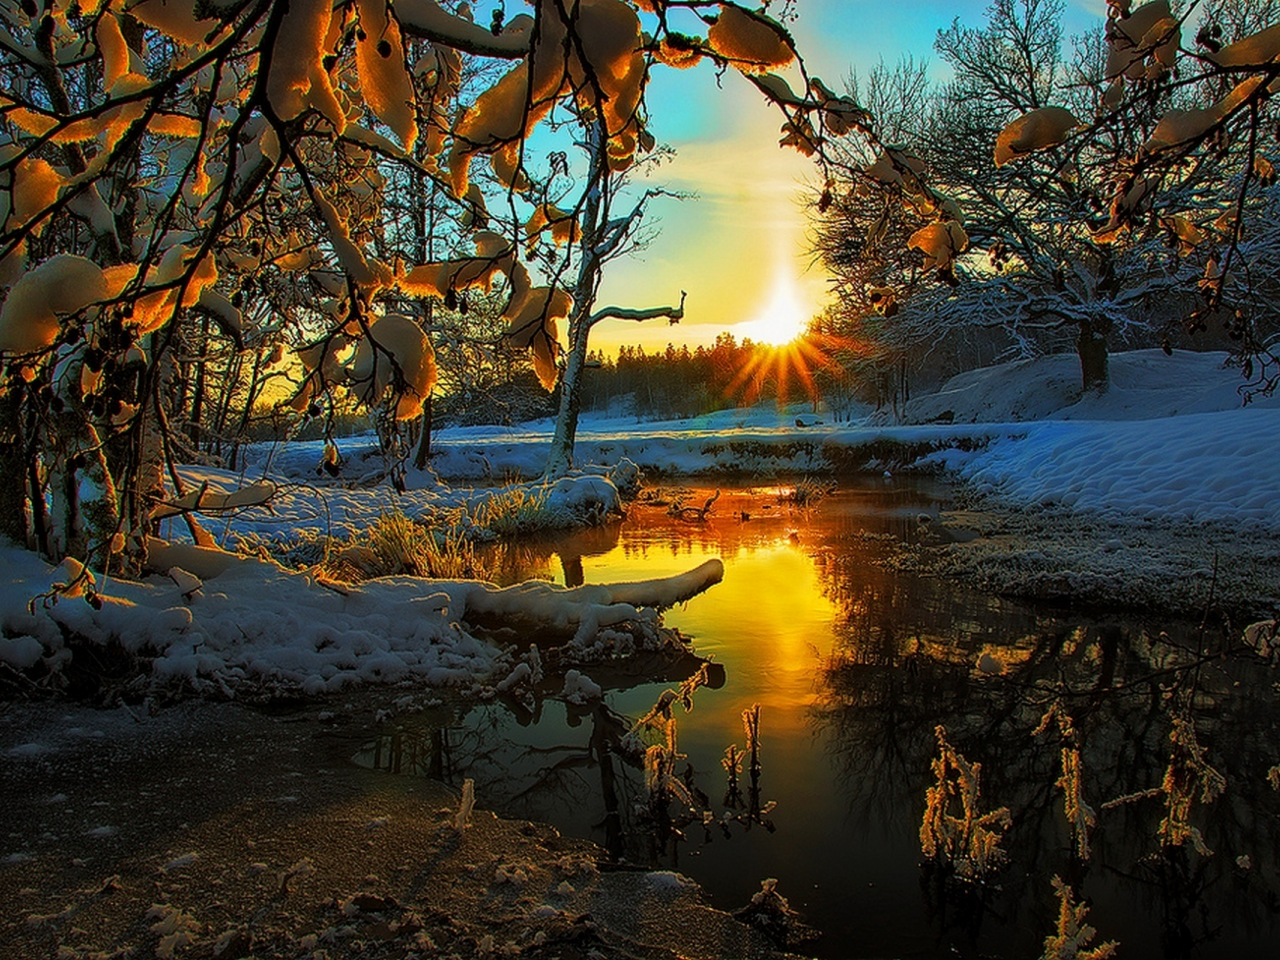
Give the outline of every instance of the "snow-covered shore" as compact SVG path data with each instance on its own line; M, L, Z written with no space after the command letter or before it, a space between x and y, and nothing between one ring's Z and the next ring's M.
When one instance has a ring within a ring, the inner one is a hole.
M922 422L891 423L886 415L869 415L851 424L835 424L803 407L734 409L684 421L653 422L586 417L578 431L576 458L580 464L610 465L625 457L650 476L753 479L904 468L939 471L1008 506L1030 508L1057 506L1118 521L1127 518L1235 522L1250 530L1280 530L1280 470L1274 469L1274 438L1280 435L1280 397L1257 397L1243 407L1239 369L1226 365L1227 354L1144 350L1112 356L1112 382L1106 393L1080 396L1078 364L1073 356L1048 357L969 372L906 406L905 417ZM513 427L455 428L440 431L434 441L433 471L448 481L494 483L513 477L536 477L542 470L553 426L548 420ZM315 482L322 451L319 443L257 450L245 475L252 480L266 464L282 477ZM360 462L372 441L356 437L339 443L350 462Z
M959 480L962 497L980 512L939 526L940 549L903 563L977 582L992 590L1049 597L1191 609L1214 600L1232 610L1267 612L1280 600L1280 470L1275 469L1274 439L1280 435L1280 400L1270 397L1240 409L1239 374L1219 354L1140 352L1113 357L1111 389L1099 396L1075 396L1073 357L1057 357L968 373L907 410L946 423L884 424L873 418L838 428L807 411L762 409L725 412L697 421L659 425L587 420L579 434L579 462L616 465L624 456L646 471L666 475L775 477L848 471L930 471ZM356 682L420 681L472 687L499 682L527 656L523 645L505 650L475 639L460 625L467 606L461 589L402 577L337 592L321 579L246 560L218 577L191 567L199 558L173 560L179 573L138 584L100 583L98 608L71 597L54 606L28 605L66 573L10 547L0 582L0 660L15 670L56 673L72 655L66 637L116 642L126 654L146 654L157 675L224 692L251 679L279 681L314 693ZM472 504L477 494L441 482L434 473L410 475L407 492L318 481L319 444L258 448L240 475L193 467L188 478L226 489L268 477L285 491L270 503L217 521L216 533L230 546L239 537L285 540L302 532L346 538L391 509L429 521ZM433 470L449 478L533 475L542 467L549 424L534 424L513 432L494 428L442 431ZM602 468L552 488L545 505L571 524L615 510L618 490ZM583 629L582 644L616 638L615 622L650 623L638 602ZM370 441L355 438L342 443L346 476L376 468L362 453ZM171 519L169 535L181 535L181 522Z

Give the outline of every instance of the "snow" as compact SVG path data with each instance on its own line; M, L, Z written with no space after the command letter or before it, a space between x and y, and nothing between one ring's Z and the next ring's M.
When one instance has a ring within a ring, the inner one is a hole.
M795 53L785 38L785 30L769 17L733 6L722 7L718 20L708 30L707 38L709 46L717 53L745 71L785 67L795 59Z
M418 133L414 111L414 93L405 65L400 29L397 21L389 16L385 0L357 0L362 33L357 34L356 57L361 90L371 110L391 129L403 146L406 153L412 152Z
M1274 470L1274 438L1280 434L1280 401L1267 397L1241 408L1238 371L1224 365L1224 354L1138 352L1112 356L1110 390L1081 396L1074 357L1053 357L967 373L907 406L907 415L934 423L891 423L884 415L837 426L808 409L760 407L665 423L583 418L576 452L585 469L552 485L530 484L546 515L565 525L599 523L622 509L618 487L634 485L637 470L655 474L794 476L852 469L873 475L910 468L939 472L1000 503L1035 510L1045 506L1124 525L1168 522L1228 524L1242 535L1280 535L1280 471ZM658 612L718 583L724 568L717 560L677 577L626 584L590 584L569 589L538 581L502 589L473 581L433 581L401 576L338 587L307 573L185 542L185 523L170 516L149 552L159 574L135 583L102 577L99 610L71 596L54 605L29 604L72 571L0 545L0 661L16 669L59 671L72 656L67 636L120 649L149 663L154 678L200 691L233 692L241 686L296 689L314 695L362 683L422 683L481 692L535 682L543 667L531 640L564 642L562 660L581 669L653 637ZM478 536L477 508L497 491L448 486L437 477L486 480L540 472L553 427L546 421L515 428L443 429L434 438L433 472L409 472L406 492L349 483L385 468L369 436L338 439L345 485L315 476L324 453L322 442L258 446L249 451L249 466L239 475L206 467L184 467L184 482L204 491L199 502L227 510L204 520L220 543L258 538L287 542L306 533L348 538L391 508L432 524L451 523ZM520 643L502 646L477 636L475 624L515 629ZM563 695L589 697L591 681L583 675ZM1118 556L1114 530L1096 549Z
M668 893L675 893L696 888L696 883L686 876L677 872L665 871L651 871L645 874L645 881L653 890Z
M148 660L155 679L230 695L240 685L272 689L299 689L308 696L336 691L353 684L412 680L434 686L457 686L479 694L481 687L511 673L515 652L470 634L462 622L485 617L526 624L531 630L571 634L580 649L595 642L594 653L608 657L612 638L600 629L632 623L637 634L657 640L655 610L717 583L723 571L704 566L682 577L614 586L599 584L569 590L538 582L504 590L474 581L435 581L396 576L330 590L309 574L290 572L273 563L224 555L220 563L187 563L200 567L204 582L173 565L163 577L103 583L100 609L74 599L28 607L33 595L47 591L61 571L25 551L0 547L0 632L7 638L6 657L34 666L32 639L42 647L37 657L54 673L72 656L68 636L105 647L116 643L125 652ZM213 557L217 551L180 544L169 547L155 543L161 568L172 556ZM530 677L536 672L536 654L528 655Z
M1076 511L1095 513L1107 519L1175 517L1192 521L1235 521L1248 530L1280 528L1280 484L1277 480L1270 443L1280 425L1280 411L1259 409L1171 418L1167 421L1137 421L1117 423L1052 421L1035 424L1017 441L1006 438L967 458L951 457L948 466L978 493L997 494L1004 499L1028 505L1061 505Z
M77 313L92 303L106 298L108 291L101 267L85 258L68 254L59 254L23 275L13 287L0 310L0 351L20 354L37 352L51 346L60 331L59 317Z
M561 697L570 703L581 706L594 700L599 700L603 695L602 688L589 677L576 669L571 669L566 672Z
M1112 355L1107 392L1082 394L1076 357L1054 356L976 370L955 377L938 392L912 400L904 412L913 423L895 423L883 412L839 427L807 406L779 410L769 405L674 421L647 422L587 415L580 420L574 457L585 475L626 458L648 477L675 476L776 478L857 469L912 466L944 473L1015 505L1034 506L1052 503L1109 517L1236 521L1255 527L1280 528L1280 474L1268 465L1268 452L1280 428L1280 397L1257 397L1242 407L1241 376L1222 353L1146 350ZM494 483L506 478L541 474L555 424L545 420L511 427L448 428L433 436L432 474L409 474L409 490L398 502L408 515L420 515L452 494L440 481ZM246 482L268 472L287 486L286 495L314 512L306 524L346 531L376 513L387 494L320 485L321 442L251 449ZM372 436L338 440L348 481L380 468ZM556 494L556 503L567 506L586 489ZM316 494L296 486L302 480L322 492L327 511ZM887 450L906 460L881 464ZM262 517L264 535L280 518Z

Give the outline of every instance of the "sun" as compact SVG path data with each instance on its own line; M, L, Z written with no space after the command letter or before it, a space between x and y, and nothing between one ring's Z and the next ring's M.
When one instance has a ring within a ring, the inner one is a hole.
M736 324L733 329L740 338L777 347L783 346L802 336L814 312L814 306L807 302L794 279L786 274L780 274L775 280L768 300L761 307L752 319Z

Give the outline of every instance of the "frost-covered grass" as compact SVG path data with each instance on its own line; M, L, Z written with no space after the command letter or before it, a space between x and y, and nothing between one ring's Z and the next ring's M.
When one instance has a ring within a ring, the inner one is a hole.
M500 537L509 538L539 534L564 527L549 505L551 488L540 487L510 486L499 490L478 503L471 514L474 523Z
M795 484L790 498L796 505L801 507L812 506L823 500L832 489L833 485L831 481L812 477L804 477Z
M1280 607L1280 532L1273 529L1243 530L1238 524L1212 521L1194 523L1176 519L1127 518L1110 520L1096 514L1077 513L1060 506L1031 510L1007 508L991 498L967 496L974 509L945 512L926 530L920 545L901 547L887 563L903 570L967 582L988 592L1047 600L1199 617L1208 608L1244 616L1265 615Z
M379 577L404 575L446 580L467 579L487 579L487 569L477 556L474 543L456 526L433 528L409 518L398 510L379 514L376 521L361 535L331 553L322 567L323 571L343 580L357 581Z

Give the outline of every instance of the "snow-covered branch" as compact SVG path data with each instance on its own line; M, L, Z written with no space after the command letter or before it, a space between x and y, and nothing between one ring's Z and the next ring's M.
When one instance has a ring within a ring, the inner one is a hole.
M684 308L687 292L682 290L679 304L675 307L667 306L640 309L609 306L593 312L588 321L591 326L605 319L627 320L640 322L660 318L667 318L672 325L678 323L684 316Z

